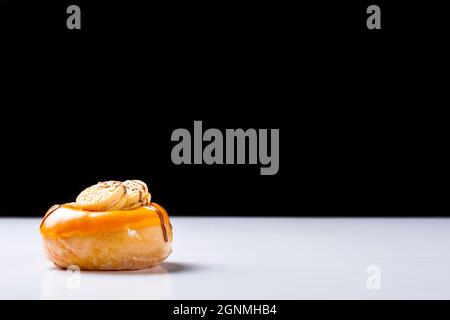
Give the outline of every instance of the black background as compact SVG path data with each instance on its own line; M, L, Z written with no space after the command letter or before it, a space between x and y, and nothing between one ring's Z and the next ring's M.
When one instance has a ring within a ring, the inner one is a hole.
M137 178L148 182L154 201L166 207L171 215L358 216L447 216L444 185L445 119L439 110L445 106L447 56L445 22L440 15L445 11L436 4L335 1L293 4L226 2L171 3L156 5L125 1L39 1L7 1L2 3L2 114L1 121L2 169L2 216L41 216L52 204L72 201L82 189L100 180ZM194 120L203 120L203 128L280 128L280 170L276 176L259 176L259 166L173 165L170 160L172 130L180 127L192 130ZM382 30L366 30L366 7L372 3L380 5L382 12ZM82 30L67 30L65 10L69 4L79 4L82 11Z
M388 312L393 315L401 317L406 316L414 318L422 318L430 315L437 316L443 314L448 307L448 301L391 301L369 301L365 300L355 301L347 301L343 300L337 301L321 301L309 300L305 301L293 300L264 300L264 304L259 300L227 300L223 301L211 300L160 300L156 301L150 300L135 300L95 301L81 300L71 301L67 300L49 301L42 300L38 301L22 300L5 300L0 302L2 309L8 308L19 314L28 314L23 310L44 306L63 311L68 309L72 311L68 315L68 319L75 319L85 315L87 309L91 314L104 316L105 314L114 318L120 319L128 315L131 310L151 309L152 315L170 318L188 319L196 316L188 315L174 315L173 310L181 306L196 307L208 307L208 310L217 310L219 305L257 305L266 304L271 306L276 305L277 313L241 315L207 313L203 319L220 319L238 317L242 319L252 319L264 317L266 319L290 319L300 313L322 317L329 317L340 315L350 319L359 319L361 314L367 313L367 319L378 319Z

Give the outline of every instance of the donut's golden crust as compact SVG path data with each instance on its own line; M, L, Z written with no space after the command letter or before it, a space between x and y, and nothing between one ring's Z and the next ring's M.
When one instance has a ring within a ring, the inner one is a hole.
M165 241L162 230L160 226L151 226L135 230L130 230L111 232L100 232L83 235L77 235L61 238L62 237L52 238L43 236L44 249L49 259L58 266L62 268L66 268L73 264L84 270L133 270L142 269L158 265L169 256L172 249L172 241Z

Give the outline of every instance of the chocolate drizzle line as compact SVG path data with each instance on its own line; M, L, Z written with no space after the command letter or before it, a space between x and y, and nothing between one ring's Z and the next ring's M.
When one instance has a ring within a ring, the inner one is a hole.
M153 202L152 201L151 206L157 209L161 213L164 218L164 220L169 227L168 230L169 231L168 234L169 239L172 240L173 238L172 227L169 216L167 212L163 207L156 203Z
M161 213L158 209L159 208L155 208L158 216L160 220L162 230L165 242L168 242L168 239L167 232L164 219Z
M137 181L133 181L134 183L139 185L140 186L141 186L144 191L145 192L147 192L148 191L146 185L143 183Z
M40 228L41 228L43 224L50 214L51 214L61 207L61 205L53 205L46 213L42 221L41 220Z

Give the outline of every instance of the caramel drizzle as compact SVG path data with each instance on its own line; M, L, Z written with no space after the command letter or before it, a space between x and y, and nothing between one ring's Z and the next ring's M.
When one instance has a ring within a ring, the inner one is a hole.
M167 232L164 219L160 211L158 210L157 209L157 214L160 220L162 230L163 234L163 235L165 242L168 242L168 239Z
M42 221L41 220L40 228L41 228L43 224L50 214L51 214L61 207L61 205L53 205L46 213Z
M150 206L155 209L158 216L160 220L163 235L165 242L168 242L169 238L168 229L167 231L166 224L166 218L167 214L164 209L157 204L155 203L151 203ZM169 227L170 225L170 230L171 232L172 228L170 221L167 216ZM171 233L170 231L170 238L172 238Z

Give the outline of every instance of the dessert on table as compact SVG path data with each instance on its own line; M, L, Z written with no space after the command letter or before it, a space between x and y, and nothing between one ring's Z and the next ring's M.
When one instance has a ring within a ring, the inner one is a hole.
M163 207L151 201L151 196L145 183L139 180L128 180L123 182L119 181L112 181L100 182L83 190L77 197L75 202L52 206L45 215L40 226L40 232L43 239L44 249L48 258L56 265L62 268L77 266L83 270L134 270L148 268L158 265L171 254L173 237L172 228L168 214Z

